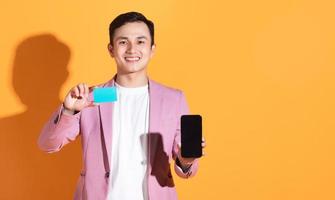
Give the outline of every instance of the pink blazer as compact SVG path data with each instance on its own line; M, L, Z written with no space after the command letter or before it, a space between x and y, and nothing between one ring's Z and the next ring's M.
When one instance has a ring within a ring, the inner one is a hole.
M74 196L74 200L105 200L107 196L109 185L108 179L111 177L109 162L111 158L113 103L103 103L98 106L85 108L80 112L72 116L62 114L63 107L61 105L45 125L38 139L38 144L39 148L46 152L51 153L59 151L65 145L70 142L75 140L78 135L81 135L83 164ZM183 178L188 178L194 176L198 168L198 160L195 161L188 173L185 174L175 163L177 144L180 140L180 119L181 115L190 113L184 96L182 92L162 85L149 79L150 113L149 117L148 150L148 194L150 200L176 200L177 196L175 187L170 168L170 161L174 162L174 168L177 175ZM109 87L114 85L114 78L104 84L99 87Z

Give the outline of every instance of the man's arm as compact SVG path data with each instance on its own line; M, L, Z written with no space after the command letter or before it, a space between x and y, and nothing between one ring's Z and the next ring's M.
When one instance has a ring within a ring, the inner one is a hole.
M174 140L173 146L173 150L172 154L175 161L174 167L176 174L182 178L186 178L193 177L196 173L198 169L198 159L195 159L192 164L193 165L186 165L180 162L178 158L178 154L180 154L180 146L177 145L180 144L181 140L180 121L180 117L183 115L189 114L189 109L184 95L181 91L180 93L180 104L179 102L180 107L179 109L180 111L179 116L178 123Z
M38 145L40 149L46 152L51 153L59 151L63 146L70 142L75 140L75 139L79 133L79 126L80 112L76 113L77 114L64 113L65 110L62 104L52 115L48 122L44 126L42 130L38 139Z
M80 111L86 107L92 106L92 102L89 100L89 96L90 88L85 83L81 83L72 88L67 94L63 103L59 108L52 116L49 120L45 125L38 139L38 145L40 149L49 153L56 152L60 150L63 146L72 141L76 138L79 133L80 129L79 123L80 119L81 112Z

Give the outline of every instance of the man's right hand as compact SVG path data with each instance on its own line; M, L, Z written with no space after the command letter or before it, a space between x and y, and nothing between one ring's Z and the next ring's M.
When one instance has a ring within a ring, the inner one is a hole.
M66 96L64 101L63 104L64 108L63 112L66 114L70 114L71 115L75 114L75 112L80 111L85 108L91 106L93 106L93 102L90 100L89 99L89 93L92 89L88 87L89 86L85 83L80 83L71 89Z

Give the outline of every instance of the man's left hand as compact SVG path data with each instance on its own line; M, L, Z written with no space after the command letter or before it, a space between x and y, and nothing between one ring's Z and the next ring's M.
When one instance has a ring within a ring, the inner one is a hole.
M182 165L182 168L186 168L190 167L197 158L185 158L181 156L181 144L179 144L181 143L177 144L178 151L178 155L177 155L181 165ZM206 146L205 140L203 136L202 141L202 148L204 149ZM205 154L203 150L202 156L205 156Z

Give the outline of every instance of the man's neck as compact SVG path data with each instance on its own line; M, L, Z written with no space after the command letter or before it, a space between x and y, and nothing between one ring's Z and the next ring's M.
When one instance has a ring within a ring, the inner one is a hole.
M117 73L116 79L115 81L120 85L124 87L140 87L148 84L148 78L146 73L145 72L143 73L133 73L127 74Z

